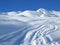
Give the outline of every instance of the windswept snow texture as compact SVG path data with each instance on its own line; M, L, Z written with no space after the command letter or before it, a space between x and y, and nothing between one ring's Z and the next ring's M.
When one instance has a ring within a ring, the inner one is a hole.
M22 12L21 11L15 12L14 11L10 12L4 12L0 14L0 45L60 45L60 12L58 11L51 10L53 11L46 10L42 8L41 8L36 11L27 10Z

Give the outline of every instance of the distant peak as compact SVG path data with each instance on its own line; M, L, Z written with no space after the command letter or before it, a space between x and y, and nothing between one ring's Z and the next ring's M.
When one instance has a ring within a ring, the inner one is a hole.
M43 8L41 8L36 11L44 14L48 11Z
M47 11L43 8L39 8L37 11L38 12L43 11Z

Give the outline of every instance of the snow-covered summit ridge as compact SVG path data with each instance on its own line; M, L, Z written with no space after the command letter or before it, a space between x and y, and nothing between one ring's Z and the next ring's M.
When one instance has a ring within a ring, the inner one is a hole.
M59 17L60 12L52 10L48 10L41 8L36 11L40 13L40 17Z
M41 8L35 11L29 10L22 11L18 11L14 12L16 11L9 12L5 12L0 14L1 15L7 15L12 16L16 16L29 17L35 17L33 18L38 17L60 17L60 12L59 11L49 10L48 10Z
M29 22L30 24L30 20L36 20L43 19L47 19L51 20L49 19L56 20L54 19L59 18L60 21L60 11L48 10L41 8L35 11L29 10L21 11L17 11L5 12L0 13L0 20L8 20L6 21L11 20L16 20L25 22Z

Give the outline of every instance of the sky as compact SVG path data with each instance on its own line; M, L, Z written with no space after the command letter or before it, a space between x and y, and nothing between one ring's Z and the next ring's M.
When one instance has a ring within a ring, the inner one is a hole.
M5 12L14 11L18 11L31 10L36 10L40 8L48 9L49 10L53 10L60 11L60 0L0 0L0 12Z

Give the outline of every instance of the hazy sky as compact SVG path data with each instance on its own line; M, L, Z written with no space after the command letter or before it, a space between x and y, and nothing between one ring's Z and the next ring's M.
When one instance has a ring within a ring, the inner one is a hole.
M60 11L60 0L0 0L0 12L13 11L18 11L31 10L36 10L40 8L44 8L50 10L55 10Z

